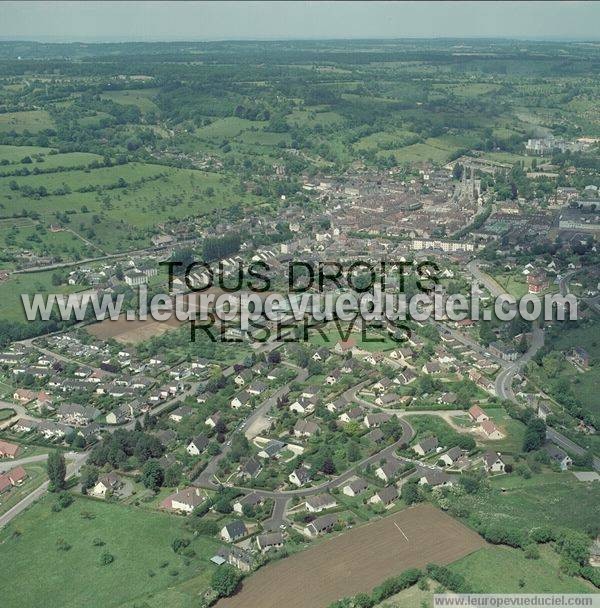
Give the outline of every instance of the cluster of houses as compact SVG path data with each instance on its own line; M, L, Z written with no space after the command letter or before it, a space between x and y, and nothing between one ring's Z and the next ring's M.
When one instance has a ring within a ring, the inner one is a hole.
M496 440L504 439L504 434L500 431L494 422L490 418L488 414L478 405L473 405L468 411L469 416L473 422L478 424L481 432L487 439Z

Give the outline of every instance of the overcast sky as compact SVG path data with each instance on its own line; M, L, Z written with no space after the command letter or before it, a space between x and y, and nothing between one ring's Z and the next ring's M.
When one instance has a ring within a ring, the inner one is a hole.
M281 2L18 2L0 2L0 38L48 41L195 40L240 39L423 37L508 37L538 39L600 39L600 2L317 2L311 1Z

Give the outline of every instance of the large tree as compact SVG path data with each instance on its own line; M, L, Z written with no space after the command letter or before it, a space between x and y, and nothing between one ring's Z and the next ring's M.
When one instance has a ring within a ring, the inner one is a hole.
M535 418L531 420L527 425L523 441L523 452L529 452L539 449L544 444L546 437L546 425L543 420Z
M157 492L164 482L164 471L160 463L154 459L150 459L143 465L141 481L145 487L154 491Z
M236 590L242 575L234 568L228 565L223 565L216 570L213 575L211 581L211 587L222 597L226 597L232 595Z
M50 483L50 491L57 492L63 490L66 484L66 466L65 459L62 453L57 450L49 454L47 462L47 470Z

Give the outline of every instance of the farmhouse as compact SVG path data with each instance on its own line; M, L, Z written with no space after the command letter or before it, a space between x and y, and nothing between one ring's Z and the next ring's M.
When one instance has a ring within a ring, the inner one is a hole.
M235 520L227 524L223 527L220 532L220 537L227 542L234 542L239 539L247 535L248 531L243 521L239 520Z
M7 490L13 486L20 486L24 481L27 477L27 473L23 467L19 466L10 470L6 473L0 475L0 493Z
M305 504L308 511L312 513L318 513L322 511L327 509L336 507L337 503L333 497L329 494L323 493L307 498Z
M363 492L368 488L368 484L365 480L361 478L357 478L357 479L348 484L343 488L342 492L346 495L351 497L355 497L359 495Z
M369 501L370 503L375 504L381 504L386 507L394 503L394 502L398 497L398 491L396 487L391 485L380 490L373 495Z

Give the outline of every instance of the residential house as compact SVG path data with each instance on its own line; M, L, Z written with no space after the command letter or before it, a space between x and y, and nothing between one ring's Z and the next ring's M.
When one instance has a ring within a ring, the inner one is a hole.
M347 423L354 422L358 422L362 420L364 416L364 410L357 406L346 412L342 414L338 417L340 421Z
M258 460L254 458L250 458L241 466L239 474L241 478L246 479L252 479L259 475L259 474L262 469L262 465Z
M368 488L368 484L363 478L358 478L343 487L342 492L346 495L352 497L356 497L362 493Z
M319 426L314 422L300 419L296 423L294 427L294 435L297 437L311 437L319 433Z
M276 456L284 449L286 444L278 440L269 440L259 451L257 455L261 458L266 459L274 458Z
M255 396L263 394L268 389L267 385L263 382L259 380L255 380L255 381L251 383L246 390L251 395Z
M374 442L372 443L378 444L384 441L385 437L384 433L379 428L375 428L365 435L365 438L369 441Z
M283 547L284 541L283 534L280 532L272 532L258 535L256 539L257 546L259 550L263 554L272 549L277 549Z
M243 521L239 520L234 520L223 527L220 532L220 536L224 541L232 543L247 535L248 531Z
M375 398L375 403L380 406L386 408L390 408L398 402L398 395L391 393L387 393L379 395Z
M454 485L454 479L450 475L439 469L422 468L419 472L419 484L424 485L426 484L435 487L441 486L444 487Z
M318 517L307 525L304 530L305 534L310 537L314 537L332 531L335 525L338 521L338 517L333 514L329 514Z
M537 417L545 421L547 420L548 416L552 414L552 410L551 409L546 401L543 401L539 403L537 410Z
M220 412L215 412L215 413L208 417L205 421L205 425L210 427L211 428L215 428L216 425L220 422L222 417L221 416Z
M190 407L185 405L177 408L169 414L169 419L177 423L181 422L185 418L193 414L194 410Z
M236 500L233 504L233 511L238 514L243 515L244 506L247 506L253 509L263 504L264 500L262 496L255 492L252 492Z
M504 436L497 427L493 421L489 420L484 420L481 424L481 428L486 436L490 439L498 440L503 438Z
M590 362L590 356L588 352L581 346L577 346L572 349L571 356L571 360L577 365L585 369L589 368Z
M209 441L206 436L201 434L193 438L185 449L191 456L198 456L205 450L208 445Z
M17 388L13 395L13 399L18 402L24 404L28 403L32 401L36 398L36 392L31 390L22 388Z
M393 480L400 472L404 466L403 462L400 461L394 458L389 459L382 465L375 470L375 475L380 479L387 483Z
M308 414L313 413L316 407L317 403L316 398L310 397L300 396L296 401L289 406L290 411L295 412L299 414Z
M323 493L307 498L305 502L308 512L313 513L318 513L324 510L336 507L337 503L333 496Z
M311 475L310 470L305 467L299 467L292 472L288 477L290 482L298 487L302 487L311 481Z
M482 455L483 461L486 472L491 473L504 473L506 464L499 453L492 451L488 451Z
M251 370L245 369L236 375L234 379L234 383L239 386L244 386L250 383L253 378L253 374Z
M119 489L123 485L121 480L118 475L112 472L99 476L97 482L89 492L90 495L100 498L106 498L107 494L112 493Z
M243 572L250 572L253 566L253 558L252 553L234 545L232 546L219 551L219 552L229 564L237 568Z
M252 397L248 391L244 390L239 393L231 400L230 404L233 409L238 409L242 407L246 407L251 405Z
M162 508L183 513L190 513L205 500L204 495L200 489L195 487L187 487L172 494L162 501L161 506Z
M468 411L469 415L474 422L479 423L489 420L489 417L485 411L478 405L473 405Z
M370 503L375 504L381 504L386 507L390 506L399 496L397 488L393 485L385 487L374 494L369 500Z
M405 369L399 374L397 378L398 382L402 385L408 385L415 381L418 377L418 375L409 369Z
M11 443L1 440L0 441L0 458L5 458L14 459L18 453L20 447L16 444Z
M387 422L392 418L392 415L384 412L379 413L373 413L365 415L363 422L366 428L372 429L378 427Z
M563 472L572 466L572 460L567 453L557 446L553 444L548 444L543 448L549 456L552 463L557 464Z
M329 358L330 354L329 350L325 347L321 347L313 354L312 358L314 361L321 362L325 361Z
M332 413L335 413L344 409L347 405L347 401L342 397L338 397L335 401L329 402L325 406L328 411Z
M434 451L438 448L438 439L434 436L429 437L425 438L415 445L412 448L415 453L420 456L424 456Z
M57 416L60 421L77 426L83 426L91 422L100 415L100 411L92 406L84 406L73 403L62 403L57 410Z
M454 446L445 453L440 456L440 460L444 462L446 466L451 466L455 464L460 458L464 454L460 447Z

